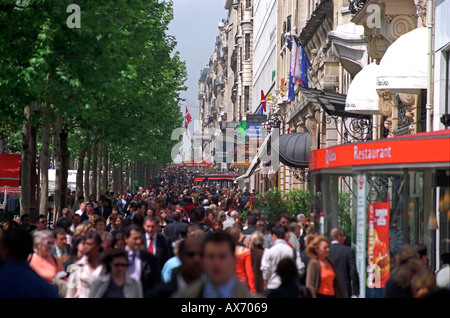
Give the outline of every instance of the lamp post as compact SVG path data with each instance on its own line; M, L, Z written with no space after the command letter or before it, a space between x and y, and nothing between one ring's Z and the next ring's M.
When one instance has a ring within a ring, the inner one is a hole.
M432 129L432 116L433 107L432 103L433 93L433 74L434 52L434 38L433 34L434 22L434 0L428 0L427 7L427 19L428 41L428 68L427 91L426 116L427 123L426 126L426 131L431 133Z

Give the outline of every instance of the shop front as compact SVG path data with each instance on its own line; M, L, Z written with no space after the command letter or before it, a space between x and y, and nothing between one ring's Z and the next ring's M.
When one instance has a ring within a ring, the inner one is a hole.
M309 160L309 169L311 177L311 189L314 196L314 211L316 216L323 215L320 219L322 234L328 236L330 230L339 224L338 216L340 192L350 193L352 199L351 218L352 222L351 245L355 252L360 281L361 297L379 297L389 276L394 256L402 245L407 244L411 245L420 244L427 246L429 267L434 270L439 269L441 254L450 252L450 129L440 131L403 136L366 142L341 145L312 151Z

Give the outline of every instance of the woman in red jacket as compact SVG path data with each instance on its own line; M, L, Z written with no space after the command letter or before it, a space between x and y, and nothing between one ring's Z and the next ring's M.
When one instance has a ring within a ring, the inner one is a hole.
M234 226L227 229L227 232L235 239L236 245L235 255L236 257L236 276L240 283L248 287L251 293L256 293L255 278L252 265L251 254L251 250L242 243L241 243L244 236L242 230L239 228Z

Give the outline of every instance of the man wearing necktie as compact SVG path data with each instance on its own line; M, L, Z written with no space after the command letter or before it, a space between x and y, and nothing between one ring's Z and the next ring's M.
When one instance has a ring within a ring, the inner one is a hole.
M126 272L129 276L138 280L142 283L144 294L153 288L157 283L161 282L161 271L156 257L143 249L143 228L135 224L131 224L125 232L125 241L126 247L124 248L128 251L129 259L129 263Z
M107 220L112 211L111 205L110 207L108 204L107 199L102 196L103 197L100 197L97 203L97 207L94 209L96 214L104 218Z
M162 234L158 233L159 227L159 223L157 219L153 216L149 216L145 218L143 226L145 230L145 249L150 253L157 257L161 269L163 267L166 261L170 258L174 256L172 247L167 237Z
M177 298L241 298L262 297L261 295L255 294L251 294L248 288L240 283L236 277L236 272L235 243L231 235L224 231L218 231L206 237L203 246L203 265L204 275L199 279L193 282L180 292L175 293L172 297Z

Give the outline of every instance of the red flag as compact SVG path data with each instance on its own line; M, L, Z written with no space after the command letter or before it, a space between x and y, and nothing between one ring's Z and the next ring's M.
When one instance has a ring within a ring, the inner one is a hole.
M261 103L263 107L263 110L266 111L266 98L265 98L263 90L261 90Z
M185 128L187 128L189 124L192 120L192 118L188 111L188 109L186 106L185 124Z

